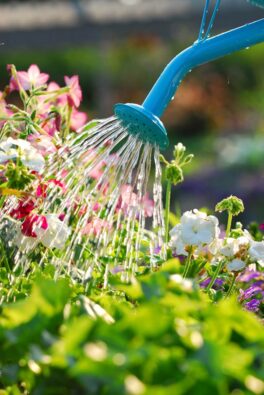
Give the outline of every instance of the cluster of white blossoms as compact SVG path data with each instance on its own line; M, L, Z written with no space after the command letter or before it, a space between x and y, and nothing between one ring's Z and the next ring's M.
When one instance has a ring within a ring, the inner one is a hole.
M188 255L187 248L191 246L197 249L211 244L219 237L220 231L218 219L214 216L209 216L205 213L195 209L192 211L188 211L183 214L180 220L180 223L173 228L170 232L171 239L170 246L175 250L178 255Z
M32 146L30 142L22 139L14 139L10 137L0 143L0 163L5 163L11 160L15 160L19 158L23 164L32 170L41 173L43 170L45 165L45 161L43 157L37 150L37 149Z
M13 242L22 252L28 252L35 248L39 243L43 244L46 248L52 248L63 249L64 246L70 234L70 228L62 221L58 218L56 214L48 214L45 216L47 223L47 228L43 229L39 223L35 223L33 226L34 234L35 232L36 237L26 236L22 233L20 223L16 223L16 236Z
M203 250L207 252L212 256L211 260L211 264L219 264L220 261L225 261L227 269L231 271L239 271L244 269L246 265L254 263L264 266L264 241L254 241L248 231L240 229L236 237L221 237L218 219L214 216L201 212L196 209L194 210L185 212L180 219L180 223L173 228L170 233L171 238L170 242L170 246L177 255L183 255L187 256L190 252L194 255L199 255Z

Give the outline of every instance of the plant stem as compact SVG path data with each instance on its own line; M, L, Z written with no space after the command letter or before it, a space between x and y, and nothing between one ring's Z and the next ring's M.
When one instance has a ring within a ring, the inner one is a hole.
M231 231L232 221L233 216L231 212L228 212L228 219L226 231L226 237L229 237L230 231Z
M236 276L234 273L231 284L227 292L226 297L227 299L232 293L234 288L236 277Z
M11 274L11 269L9 263L4 246L1 239L0 240L0 248L1 252L0 265L4 264L4 266L9 274L10 272Z
M223 267L225 261L223 259L218 265L216 269L210 282L206 288L206 292L209 292L210 290L213 286L219 274Z
M168 243L169 239L169 216L170 210L171 192L171 182L168 180L167 182L166 195L165 215L165 240L166 244Z
M5 197L4 196L0 196L0 210L3 206L5 201Z
M188 274L191 264L192 253L192 249L191 249L188 255L184 270L183 274L183 278L186 278Z

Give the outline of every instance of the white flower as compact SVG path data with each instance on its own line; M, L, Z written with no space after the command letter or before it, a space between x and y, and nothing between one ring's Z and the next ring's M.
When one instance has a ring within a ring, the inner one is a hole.
M21 229L21 225L22 224L18 223L16 225L16 234L13 240L12 241L13 244L18 247L21 252L26 253L30 252L31 251L36 247L39 242L39 240L35 238L26 236L22 234Z
M171 240L170 241L170 246L173 250L174 249L178 256L179 255L185 255L187 256L188 254L185 249L185 245L184 244L181 237L181 226L182 225L178 224L170 231Z
M245 268L246 264L245 262L240 259L234 259L228 263L227 266L228 270L233 271L239 271Z
M226 238L220 251L221 254L227 257L232 257L234 256L240 251L241 247L246 246L246 248L249 244L249 240L246 236L242 236L238 238L234 238L230 237Z
M45 161L43 157L28 141L20 139L14 139L10 137L0 143L0 163L4 163L10 160L14 160L20 157L22 163L30 169L35 171L40 172L44 169Z
M184 279L180 274L174 274L170 276L170 280L182 286L183 289L187 291L192 291L193 289L193 283L192 281L188 279Z
M213 242L208 245L208 251L213 255L217 255L221 249L223 245L224 240L222 239L216 238Z
M187 245L199 246L212 243L214 239L218 236L220 232L218 219L214 216L207 216L207 214L199 211L196 209L194 210L185 212L181 218L181 223L180 221L181 229L181 237L184 244Z
M37 226L34 230L37 235L38 239L40 240L43 245L49 248L55 248L62 249L70 234L70 230L68 226L55 215L57 214L48 214L44 217L46 217L48 225L48 229L43 229Z
M264 243L263 241L259 242L255 241L251 241L251 244L249 250L249 254L252 259L257 261L263 268L264 266Z

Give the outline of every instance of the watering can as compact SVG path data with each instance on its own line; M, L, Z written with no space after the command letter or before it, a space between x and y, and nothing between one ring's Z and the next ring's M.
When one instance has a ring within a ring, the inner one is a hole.
M128 103L115 105L114 110L115 114L125 129L131 134L135 135L142 140L150 143L164 149L168 146L168 139L166 130L160 118L173 98L178 87L185 76L189 72L194 68L239 50L251 47L256 44L264 42L264 18L213 37L209 37L221 0L217 0L207 31L205 32L206 21L210 4L210 0L206 0L199 36L197 41L192 45L179 54L168 64L151 90L142 105ZM264 8L264 0L250 0L251 3Z

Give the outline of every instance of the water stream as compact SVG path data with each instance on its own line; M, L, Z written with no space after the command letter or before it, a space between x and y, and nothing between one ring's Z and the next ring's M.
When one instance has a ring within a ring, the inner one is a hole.
M107 286L109 273L120 273L121 278L126 281L141 268L148 266L155 267L155 259L156 251L164 255L163 248L164 225L163 216L161 176L161 170L159 160L159 148L148 143L144 143L135 135L129 134L114 116L103 121L96 122L93 128L84 131L68 142L67 147L62 149L50 159L45 174L47 180L55 178L64 182L64 188L57 187L50 190L45 198L40 200L38 210L42 215L53 213L60 217L62 226L67 226L70 230L70 234L63 250L52 249L52 258L50 248L42 249L39 261L40 265L50 260L56 266L57 276L63 271L77 276L85 281L89 279L95 269L104 275L104 286ZM24 272L29 268L31 252L18 250L15 251L14 260L19 266L22 256L28 255L27 264L23 258ZM14 207L15 198L11 198L5 208L5 215ZM60 229L52 235L54 243L60 239ZM155 170L152 176L151 169L154 164Z

